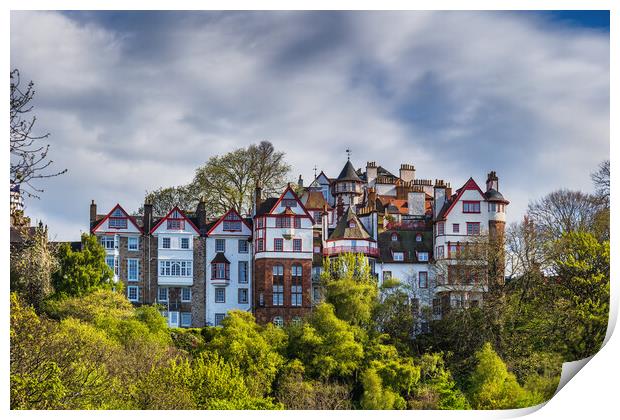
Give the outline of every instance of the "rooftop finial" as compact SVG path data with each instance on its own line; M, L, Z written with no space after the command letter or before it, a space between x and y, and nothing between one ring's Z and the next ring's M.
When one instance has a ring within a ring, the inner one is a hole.
M350 160L351 151L348 147L346 150L347 155L347 159Z
M318 169L315 163L313 170L314 170L314 176L315 180L317 176L317 169Z

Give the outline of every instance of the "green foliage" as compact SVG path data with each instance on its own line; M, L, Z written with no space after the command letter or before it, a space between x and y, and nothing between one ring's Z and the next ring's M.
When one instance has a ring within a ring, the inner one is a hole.
M486 343L481 350L476 353L477 365L471 377L470 381L469 396L473 409L495 409L522 408L538 404L544 401L538 396L533 394L519 385L516 378L512 373L508 372L506 365L501 359L493 350L490 344Z
M402 397L388 388L383 386L383 382L380 376L374 368L368 368L361 374L361 382L363 389L363 394L360 403L360 407L367 410L390 409L406 409L406 402Z
M469 409L470 406L463 392L458 388L449 371L445 367L442 355L435 353L423 354L418 362L420 366L420 382L416 387L412 396L408 401L409 407L413 409L430 409L453 410L460 410Z
M389 282L384 282L381 288L381 298L374 308L373 313L373 319L378 329L389 337L390 342L397 346L399 349L406 350L411 345L413 334L413 329L417 320L414 314L414 308L412 300L407 292L400 288L400 284L396 279Z
M332 377L346 378L352 375L359 367L363 357L363 346L356 340L353 327L336 316L333 305L322 303L316 307L306 323L300 326L289 328L289 355L299 358L303 363L309 375L314 378L326 379Z
M247 379L247 385L251 395L257 397L269 394L278 371L284 363L284 358L278 353L277 349L282 347L286 339L286 334L283 330L272 327L262 327L256 324L254 318L250 313L239 311L230 311L222 323L223 328L218 328L213 338L207 345L207 349L216 352L228 362L236 364Z
M52 276L54 289L58 295L77 296L81 296L99 289L112 289L114 286L112 269L105 263L105 251L94 235L82 234L82 250L78 251L73 251L68 243L61 245L58 252L59 268Z
M332 304L338 318L344 320L353 325L362 326L368 326L371 320L373 308L377 301L378 291L375 278L372 276L368 262L363 254L344 254L335 259L324 259L322 281L324 285L326 302Z

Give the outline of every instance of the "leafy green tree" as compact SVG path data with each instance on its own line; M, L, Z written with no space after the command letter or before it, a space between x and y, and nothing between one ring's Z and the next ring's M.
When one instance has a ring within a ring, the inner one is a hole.
M251 395L257 397L267 395L271 392L273 383L279 370L284 365L284 358L278 353L277 349L282 348L287 336L283 331L272 326L262 327L256 324L254 317L249 313L241 311L230 311L223 321L222 328L218 328L212 339L207 345L207 349L218 353L227 362L236 364L247 379L247 385Z
M474 409L498 409L521 408L535 405L543 401L520 386L514 374L510 373L505 364L501 359L493 350L490 344L486 343L476 354L477 365L470 379L469 397L471 404Z
M377 301L378 293L376 281L370 270L367 258L362 254L345 254L333 259L324 259L322 279L325 290L325 301L333 305L337 317L353 325L366 327L370 325L373 309Z
M302 361L310 377L325 379L332 377L346 378L351 376L358 369L363 358L363 345L357 341L354 332L355 328L337 317L333 306L325 302L316 307L306 323L298 327L289 328L289 355Z
M361 374L361 383L363 388L363 392L360 403L360 407L367 410L390 409L406 409L406 402L402 397L390 389L383 386L382 380L380 376L374 368L368 368Z
M458 410L469 409L470 407L466 397L456 385L449 370L446 370L442 355L437 353L429 353L421 356L418 362L420 367L420 380L415 388L412 396L408 401L408 406L413 409L427 409Z
M77 296L81 296L98 289L112 289L115 285L113 279L114 274L112 270L105 262L105 250L98 242L96 237L92 235L82 234L82 250L78 251L73 251L68 243L61 245L58 252L59 268L53 275L53 283L56 293L60 295Z
M373 318L378 330L387 335L390 341L400 349L405 350L409 348L411 344L416 321L415 310L413 302L408 293L400 288L400 283L397 281L392 282L386 281L380 288L380 298L373 310Z

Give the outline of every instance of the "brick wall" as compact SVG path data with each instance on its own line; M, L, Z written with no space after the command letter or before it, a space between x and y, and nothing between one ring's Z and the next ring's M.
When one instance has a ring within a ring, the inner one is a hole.
M304 259L259 259L254 261L254 275L253 302L254 314L258 323L265 324L272 321L275 316L279 316L283 317L285 323L290 322L296 316L302 317L311 311L311 291L312 287L311 274L312 260ZM272 293L272 270L274 264L282 264L284 267L284 306L273 306ZM302 267L302 287L303 291L302 302L302 306L291 306L291 266L299 263ZM263 300L264 304L260 306L260 295L263 294Z

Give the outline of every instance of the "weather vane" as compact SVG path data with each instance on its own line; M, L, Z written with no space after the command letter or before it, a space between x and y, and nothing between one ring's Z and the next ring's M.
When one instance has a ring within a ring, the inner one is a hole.
M347 159L350 160L351 150L347 148L346 151L347 155Z
M315 163L313 170L314 168L314 176L315 180L317 176L317 169L318 169Z

